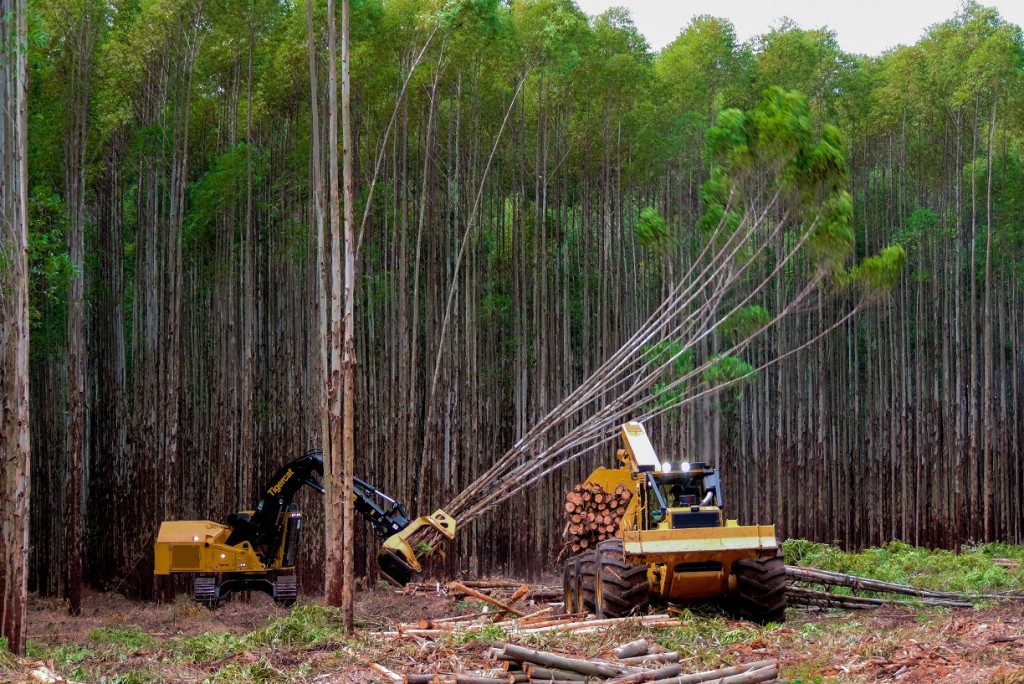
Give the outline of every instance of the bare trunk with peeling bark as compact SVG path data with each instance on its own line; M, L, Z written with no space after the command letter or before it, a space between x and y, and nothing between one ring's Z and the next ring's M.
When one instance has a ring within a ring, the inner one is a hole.
M29 422L29 304L27 248L28 244L27 97L28 70L24 46L27 34L27 12L25 0L0 0L0 102L4 103L0 127L0 457L0 636L6 639L8 648L15 653L24 653L26 640L25 619L27 599L26 569L28 552L30 459Z

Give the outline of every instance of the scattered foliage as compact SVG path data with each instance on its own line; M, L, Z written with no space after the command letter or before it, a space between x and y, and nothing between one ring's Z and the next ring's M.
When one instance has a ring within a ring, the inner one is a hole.
M1024 547L1014 547L1003 545L990 545L972 548L966 547L957 552L945 550L930 550L895 541L857 553L845 552L834 546L790 538L783 545L787 563L867 577L884 581L902 583L923 589L972 593L987 593L1011 590L1024 590L1024 575L1019 571L1009 571L993 562L992 557L1024 558Z

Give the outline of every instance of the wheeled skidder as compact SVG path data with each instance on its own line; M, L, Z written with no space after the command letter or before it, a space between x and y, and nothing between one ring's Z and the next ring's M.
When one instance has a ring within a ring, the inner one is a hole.
M613 537L567 559L563 569L565 603L567 612L593 612L602 617L622 617L642 607L655 598L676 602L723 598L738 616L760 623L784 621L787 583L784 565L773 525L740 525L723 514L718 472L704 463L660 461L641 423L631 422L622 427L623 448L617 452L622 466L615 469L597 468L584 483L593 490L596 483L606 492L629 490L628 503Z

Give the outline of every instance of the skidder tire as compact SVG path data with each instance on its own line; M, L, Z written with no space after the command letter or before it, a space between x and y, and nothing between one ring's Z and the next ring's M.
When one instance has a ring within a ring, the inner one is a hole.
M598 618L615 618L627 616L645 607L649 601L649 585L646 564L629 563L624 560L623 541L619 538L602 541L596 550L597 564L597 581L595 585L595 613Z
M595 593L597 570L597 560L595 551L590 551L578 556L577 587L577 604L578 612L593 612L595 608Z
M784 560L780 556L771 558L745 559L735 562L732 567L737 579L737 592L735 596L735 611L740 617L762 625L771 622L782 623L785 619L787 581Z
M578 579L577 575L578 557L571 557L565 561L563 568L563 590L564 612L569 614L581 612L578 606Z

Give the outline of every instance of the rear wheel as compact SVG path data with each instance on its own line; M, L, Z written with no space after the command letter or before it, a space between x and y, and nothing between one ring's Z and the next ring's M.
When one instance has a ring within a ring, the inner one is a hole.
M595 590L595 612L598 618L616 618L626 616L648 605L650 595L646 564L627 563L624 558L622 539L615 538L601 542L596 551L597 564Z
M735 562L732 567L737 579L737 591L734 604L736 613L742 618L761 624L772 622L783 623L785 619L787 581L784 560L778 557L755 559L745 559Z
M577 587L577 604L578 612L593 612L595 608L595 596L597 565L596 555L594 551L590 551L578 556Z
M571 557L565 561L563 568L563 592L564 608L565 612L569 614L579 612L577 605L577 586L578 582L577 573L577 557Z

